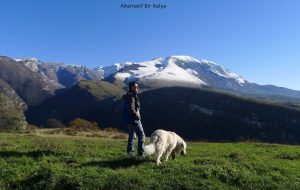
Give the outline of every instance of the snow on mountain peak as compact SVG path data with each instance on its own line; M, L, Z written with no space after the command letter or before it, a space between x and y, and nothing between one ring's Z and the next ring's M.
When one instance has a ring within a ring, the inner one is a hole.
M232 72L228 69L216 63L210 61L204 60L199 60L190 56L182 55L174 55L164 58L156 58L149 61L140 62L136 63L130 63L131 66L126 68L127 65L121 64L123 65L116 64L107 68L106 67L106 71L111 71L105 74L104 78L114 73L116 77L122 80L130 80L140 78L147 79L145 80L153 79L157 79L169 81L177 81L188 82L197 84L202 85L224 85L219 82L224 81L228 87L234 84L241 86L247 81L244 78ZM120 68L124 68L121 72Z
M132 62L124 62L122 63L116 63L112 66L114 67L118 70L119 70L125 67L126 66L132 65L134 63Z
M103 71L104 75L104 79L105 78L114 74L123 68L130 65L135 64L132 62L124 62L122 63L116 63L110 66L103 67L96 69L99 71Z
M190 56L182 55L176 55L172 56L167 57L168 60L168 58L170 59L174 59L178 61L191 62L199 62L200 64L200 61Z
M208 65L211 71L223 77L227 78L231 78L235 79L238 83L242 85L242 84L246 82L246 80L242 77L226 68L214 62L205 60L201 60L201 63L206 64Z
M34 72L38 72L39 70L38 65L42 64L42 63L39 59L35 58L25 57L26 58L17 59L13 59L17 62L24 62L26 67Z
M26 57L24 58L15 58L14 60L18 62L22 61L25 62L31 62L38 63L42 62L38 59L33 57Z
M189 56L170 56L169 59L174 59L176 64L181 67L185 68L187 70L191 70L192 68L193 72L191 73L196 74L197 70L198 72L198 77L204 77L199 74L201 73L206 70L206 71L210 71L218 76L230 79L230 78L236 80L239 85L241 85L247 81L242 77L233 72L226 68L214 62L206 60L199 60Z
M222 87L223 86L227 87L231 86L237 88L247 82L244 78L224 67L212 61L197 59L193 57L185 55L173 55L163 58L159 57L148 61L138 62L123 62L114 64L109 66L102 66L92 69L96 74L102 78L106 78L112 76L119 78L121 80L126 81L135 79L156 80L175 81L200 85L209 85ZM82 65L68 64L61 64L58 68L65 70L73 70L81 76L85 76L89 72L87 67ZM39 67L44 63L36 58L27 58L29 57L21 59L14 59L17 61L21 61L25 63L25 66L35 72L39 72Z
M156 80L175 81L192 83L201 85L205 85L206 83L191 73L186 71L174 63L177 61L178 57L174 57L161 58L151 59L153 60L142 62L136 63L132 63L131 65L131 69L116 73L115 77L116 77L122 80L131 80L137 78L141 78L147 80L155 79ZM188 60L192 60L190 58L186 57L180 57L180 59Z

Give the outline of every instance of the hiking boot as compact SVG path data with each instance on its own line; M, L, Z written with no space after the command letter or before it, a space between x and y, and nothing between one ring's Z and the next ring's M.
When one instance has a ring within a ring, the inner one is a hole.
M138 160L145 160L146 156L144 155L139 155L138 158Z
M134 152L129 152L127 156L130 158L133 158L134 156Z

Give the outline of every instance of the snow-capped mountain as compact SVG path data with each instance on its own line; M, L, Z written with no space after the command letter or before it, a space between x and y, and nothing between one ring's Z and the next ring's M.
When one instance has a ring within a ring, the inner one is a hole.
M144 82L155 81L163 81L175 84L192 84L197 86L201 86L205 85L213 87L224 88L230 88L235 89L239 87L244 85L247 81L242 77L237 74L232 72L228 69L217 64L209 61L203 60L199 60L189 56L170 56L165 58L157 58L149 61L141 62L137 63L129 62L118 64L108 67L101 68L104 72L104 78L111 76L115 77L117 79L124 81L125 83L132 80L139 80Z
M179 55L177 56L171 56L164 58L156 58L148 61L140 62L128 62L118 63L108 66L102 66L91 69L81 65L45 63L35 58L14 59L19 63L23 64L32 71L41 74L46 82L51 83L59 88L60 87L70 87L82 80L105 80L111 82L116 81L114 80L123 81L125 85L130 81L135 80L139 82L147 89L169 86L178 86L201 87L206 86L217 89L225 90L240 94L250 94L256 96L255 94L273 96L286 96L296 98L300 98L300 92L298 91L271 85L261 85L250 82L241 76L218 64L210 61L197 59L190 56Z
M82 65L60 64L53 64L45 63L36 58L14 59L20 63L24 63L26 67L35 72L37 72L44 76L45 80L49 79L51 83L68 87L72 86L82 79L93 80L99 80L113 77L126 83L132 80L138 80L145 83L150 83L156 81L163 81L163 86L168 84L201 86L205 85L213 87L237 89L247 81L242 77L232 72L228 69L217 64L216 63L204 60L199 60L189 56L170 56L165 58L157 58L149 61L139 62L131 62L117 63L109 66L90 69Z
M96 71L102 74L103 78L105 78L111 76L113 74L114 74L120 70L125 67L133 64L133 62L126 62L122 63L116 63L110 66L103 67L103 66L98 67L94 69Z
M247 80L241 76L218 64L207 60L199 60L190 56L171 56L164 58L156 58L152 60L143 62L129 62L116 64L112 66L101 68L104 76L104 80L111 81L114 79L120 80L126 83L133 80L136 80L141 83L143 87L152 88L170 86L186 86L199 87L207 86L212 88L224 90L239 94L244 94L256 97L266 98L267 97L272 99L275 96L283 96L295 98L300 98L300 92L298 91L272 85L260 85Z

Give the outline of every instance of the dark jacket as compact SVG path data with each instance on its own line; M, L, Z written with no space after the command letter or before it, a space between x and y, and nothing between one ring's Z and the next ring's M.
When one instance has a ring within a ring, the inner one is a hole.
M137 94L134 93L130 91L125 95L123 95L122 101L122 105L123 119L125 123L129 123L136 120L141 120L140 111L140 103Z

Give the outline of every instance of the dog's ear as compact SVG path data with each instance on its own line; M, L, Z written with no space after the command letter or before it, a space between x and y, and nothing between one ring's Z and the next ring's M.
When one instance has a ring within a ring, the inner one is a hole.
M183 146L185 142L181 137L180 139L177 143L177 145Z
M185 145L186 147L187 145L186 141L187 142L186 140L182 138L183 142Z
M181 140L177 140L177 143L175 148L177 152L178 151L179 151L181 146L183 146L183 145Z

